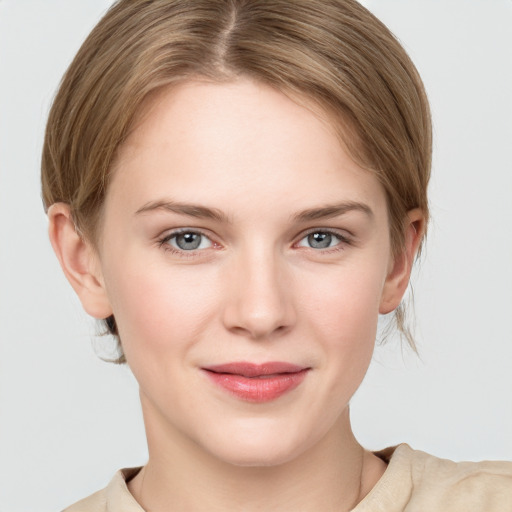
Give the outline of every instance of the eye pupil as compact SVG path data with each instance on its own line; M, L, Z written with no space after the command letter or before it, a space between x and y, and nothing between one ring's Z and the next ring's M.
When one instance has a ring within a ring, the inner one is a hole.
M193 250L198 248L201 243L201 239L202 235L195 233L183 233L176 236L176 244L180 249L185 250Z
M309 245L313 248L325 248L330 247L332 240L332 235L329 233L316 232L318 233L313 233L308 236L308 241Z

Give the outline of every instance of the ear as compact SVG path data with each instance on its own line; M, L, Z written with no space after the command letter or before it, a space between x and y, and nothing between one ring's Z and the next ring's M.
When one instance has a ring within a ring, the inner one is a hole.
M398 307L407 288L412 268L420 243L423 238L425 227L425 219L423 213L420 209L413 209L408 212L406 221L404 246L401 252L395 255L392 260L382 293L379 311L380 314L387 314L394 310Z
M64 273L80 300L85 311L90 315L99 319L107 318L113 313L105 289L97 253L91 244L78 233L72 218L69 205L62 203L55 203L48 209L49 227L49 238Z

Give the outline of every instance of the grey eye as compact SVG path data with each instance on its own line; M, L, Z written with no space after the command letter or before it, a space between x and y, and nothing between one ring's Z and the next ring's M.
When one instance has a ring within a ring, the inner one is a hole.
M315 249L323 249L333 247L337 245L343 241L342 237L330 232L326 231L317 231L307 235L300 241L298 245L302 247L307 247Z
M323 233L313 233L307 236L310 247L315 248L326 248L330 247L333 236L329 233Z
M200 246L201 240L201 235L194 233L184 233L176 236L176 244L180 249L185 250L192 250L196 249Z
M190 251L198 249L203 249L211 246L211 241L205 236L200 233L192 232L186 232L175 235L169 239L169 244L174 247L181 250L186 251Z

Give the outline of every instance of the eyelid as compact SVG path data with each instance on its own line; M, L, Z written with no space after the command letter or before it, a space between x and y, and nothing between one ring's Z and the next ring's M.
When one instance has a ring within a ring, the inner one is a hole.
M165 232L157 238L158 246L169 252L185 257L193 257L208 249L221 247L220 245L207 231L200 228L189 228L186 227L182 228L177 228ZM178 236L186 233L191 233L200 235L206 238L210 241L211 245L207 248L187 250L180 249L171 245L169 241Z
M218 248L222 247L215 239L215 237L210 234L209 230L205 230L201 228L193 227L180 227L163 232L157 239L158 245L168 251L179 255L183 257L192 257L196 256L200 253L212 248ZM322 253L334 252L343 248L339 247L354 244L354 235L345 229L341 229L328 227L314 227L302 232L293 244L294 247L302 247L309 248L305 246L297 246L301 241L311 234L316 233L327 233L332 235L339 239L339 243L332 247L322 249L308 248L318 252L324 252ZM167 242L172 239L184 233L191 233L198 234L205 237L211 242L211 246L206 248L201 249L185 250L174 247Z
M303 232L297 237L297 241L301 240L307 236L314 233L326 233L334 235L338 237L342 240L349 242L353 239L354 235L345 229L340 229L328 227L317 227L311 228Z
M169 239L175 236L186 233L190 233L199 234L209 239L212 239L212 236L209 231L201 228L193 227L181 227L179 228L171 228L164 231L161 234L157 236L158 240Z
M299 247L312 250L319 253L325 253L334 252L342 249L347 245L351 245L353 242L353 235L345 230L338 229L334 228L317 228L319 227L309 229L301 233L294 244L295 247ZM334 246L321 249L317 249L310 247L297 245L307 237L314 233L326 233L334 236L339 239L339 243Z

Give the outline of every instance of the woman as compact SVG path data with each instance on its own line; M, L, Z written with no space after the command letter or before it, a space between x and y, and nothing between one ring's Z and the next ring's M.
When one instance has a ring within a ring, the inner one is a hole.
M211 0L194 2L122 1L114 5L81 48L64 79L49 117L43 156L43 194L50 221L50 238L62 267L88 314L105 321L106 328L118 338L122 356L138 379L150 456L146 467L118 473L107 488L69 509L78 510L427 510L503 510L511 501L512 468L507 463L454 464L402 446L376 454L363 450L351 432L348 403L367 371L375 340L378 315L395 311L398 326L410 340L399 306L428 223L427 189L431 157L430 116L424 90L413 64L387 29L357 2L252 2Z

